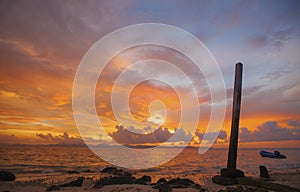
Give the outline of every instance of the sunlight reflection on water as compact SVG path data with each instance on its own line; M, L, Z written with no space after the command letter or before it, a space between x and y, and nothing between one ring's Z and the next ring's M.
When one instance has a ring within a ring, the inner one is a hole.
M0 149L0 170L7 170L17 174L22 174L26 173L31 174L40 174L48 172L63 173L69 170L74 170L83 171L89 169L98 172L109 164L98 157L90 150L86 147L70 147L48 146L2 146ZM217 174L221 168L226 167L227 153L227 149L211 149L203 155L198 155L198 148L187 148L175 158L164 164L154 168L136 171L141 174L147 174L152 176L181 175L208 174ZM280 151L287 156L287 159L280 159L264 158L259 155L259 149L239 149L237 167L250 175L257 174L259 165L264 165L272 172L294 172L300 168L300 149L281 149ZM168 155L168 151L171 153L174 149L170 148L168 150L157 148L151 157L155 159L158 159L165 155ZM118 148L101 148L102 152L109 154L111 150L118 150ZM126 160L127 156L120 151L120 159ZM140 161L137 159L130 163L136 164Z

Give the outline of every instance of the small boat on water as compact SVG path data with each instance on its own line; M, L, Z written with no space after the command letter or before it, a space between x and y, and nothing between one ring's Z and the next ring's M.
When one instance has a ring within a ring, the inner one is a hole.
M260 155L264 157L277 158L286 158L286 156L282 154L281 155L279 151L270 152L264 151L262 151L264 150L260 151Z

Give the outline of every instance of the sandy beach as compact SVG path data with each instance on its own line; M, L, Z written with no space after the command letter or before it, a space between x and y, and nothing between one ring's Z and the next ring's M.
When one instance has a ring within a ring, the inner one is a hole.
M161 191L187 192L200 191L218 192L221 191L232 191L234 187L237 191L269 191L262 188L241 185L237 184L230 186L224 186L213 183L211 178L215 175L198 174L193 176L193 180L194 184L186 184L183 182L185 178L181 178L182 180L177 179L178 183L173 184L169 183L172 179L176 180L176 178L166 179L168 181L170 188L162 187L161 183L158 183L158 178L151 177L151 182L146 182L142 184L111 184L97 185L102 178L115 178L124 177L121 175L117 176L113 173L102 173L85 173L63 174L47 174L43 176L27 176L17 175L15 181L1 181L0 186L0 191L11 191L9 192L30 191L34 192L43 191L102 191L106 192L115 191L129 192L144 191L150 192ZM263 181L285 185L292 187L299 190L291 190L294 191L300 191L300 175L299 171L294 173L272 173L268 180L253 176L253 178ZM129 177L137 178L135 182L142 177L137 174ZM126 171L121 170L121 174L126 173ZM82 183L78 183L78 181L82 181Z

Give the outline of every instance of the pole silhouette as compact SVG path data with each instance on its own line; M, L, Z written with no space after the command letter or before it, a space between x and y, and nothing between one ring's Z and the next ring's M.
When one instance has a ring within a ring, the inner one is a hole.
M229 149L228 155L227 168L236 169L237 150L238 146L239 123L240 115L241 102L242 88L242 80L243 64L241 63L237 63L235 67L235 75L234 88L233 101L232 118L231 131Z

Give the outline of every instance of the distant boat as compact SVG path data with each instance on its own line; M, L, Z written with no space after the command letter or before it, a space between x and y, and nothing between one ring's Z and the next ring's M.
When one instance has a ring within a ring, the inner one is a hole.
M260 155L264 157L277 158L286 158L286 156L282 154L281 155L279 151L270 152L264 151L262 151L264 150L260 151Z

